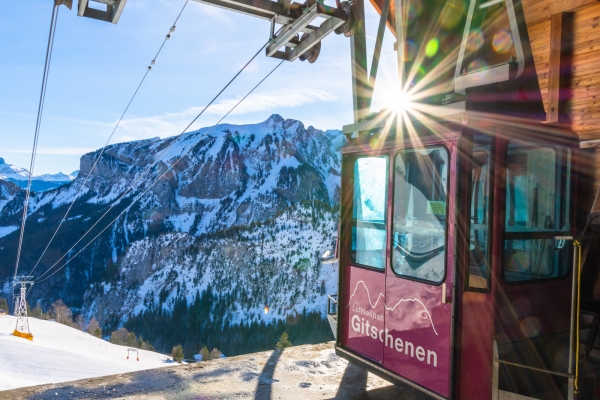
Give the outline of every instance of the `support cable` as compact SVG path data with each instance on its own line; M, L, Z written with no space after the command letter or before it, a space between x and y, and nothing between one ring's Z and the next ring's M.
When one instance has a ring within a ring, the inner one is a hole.
M37 150L40 128L44 105L48 78L54 41L59 5L54 5L52 11L45 62L39 102L36 123L32 153L30 162L28 182L25 195L18 247L14 274L13 278L17 276L22 248L24 234L31 190L32 178Z
M31 271L30 270L30 275L32 274L39 264L47 251L70 212L72 208L96 166L104 153L112 138L145 80L151 70L157 59L167 40L169 40L172 33L176 30L176 25L179 19L190 0L186 0L183 6L169 31L151 62L137 87L124 110L111 133L94 162L83 182L80 185L78 190L50 240Z
M114 219L100 232L81 249L52 273L43 279L43 273L36 281L38 284L50 278L67 265L69 261L73 260L119 219L124 214L139 200L159 181L182 159L189 154L202 139L206 137L232 112L270 76L283 63L283 59L257 84L241 99L211 128L205 133L199 136L198 140L181 155L157 178L139 195ZM69 249L65 255L69 253L79 242ZM83 235L84 236L88 234L93 227ZM52 268L55 266L53 265L47 272Z
M143 171L130 185L112 204L108 209L80 239L60 258L48 269L37 278L40 279L58 264L61 260L65 258L74 247L81 242L88 233L114 208L135 186L141 179L147 175L161 159L166 152L176 143L176 140L172 140L170 144L156 157L154 162ZM213 98L201 111L183 130L177 137L183 135L192 125L217 99L264 49L270 42L269 39L248 61Z

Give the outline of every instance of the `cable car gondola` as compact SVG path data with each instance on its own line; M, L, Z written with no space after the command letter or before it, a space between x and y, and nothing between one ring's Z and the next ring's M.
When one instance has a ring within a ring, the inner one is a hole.
M422 398L449 399L554 398L594 398L600 387L595 378L600 369L586 361L595 335L588 337L585 361L579 355L581 269L584 259L582 245L590 242L598 218L597 199L589 212L589 155L580 148L597 146L596 141L585 146L564 122L563 72L570 67L566 50L569 41L561 33L566 13L591 6L592 2L532 2L529 9L533 19L552 19L550 99L546 114L521 0L450 0L442 2L426 0L371 0L381 18L370 69L367 64L363 0L338 2L334 8L312 0L301 4L288 1L196 0L271 21L270 43L266 48L267 55L290 61L300 58L314 63L321 49L316 45L332 31L350 37L354 116L354 123L343 128L348 140L342 151L341 217L336 248L339 264L339 293L330 296L328 317L336 338L336 353ZM394 108L370 114L385 26L395 35L400 88ZM320 18L320 26L309 25ZM326 262L336 260L327 254Z

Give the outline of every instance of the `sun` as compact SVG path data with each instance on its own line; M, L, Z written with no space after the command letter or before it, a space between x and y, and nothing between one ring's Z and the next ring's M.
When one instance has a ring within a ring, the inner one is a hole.
M393 111L397 114L406 112L412 109L413 103L412 96L404 91L394 91L386 94L385 99L383 103L385 108L389 109Z

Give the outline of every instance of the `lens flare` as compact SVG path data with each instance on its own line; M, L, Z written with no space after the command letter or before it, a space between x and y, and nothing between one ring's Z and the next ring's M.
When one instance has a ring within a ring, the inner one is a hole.
M267 305L265 305L264 308L264 314L268 314L269 310L269 306Z
M408 22L409 24L416 19L416 17L420 16L423 10L423 5L421 1L419 0L413 0L409 6L408 7Z
M484 41L484 37L482 32L478 29L474 29L469 32L469 33L466 46L467 50L472 52L476 51L483 45Z
M437 38L432 38L434 39L429 40L426 46L425 51L427 57L430 58L434 57L437 53L439 48L439 42Z
M502 54L509 52L513 46L513 41L511 33L506 30L502 30L493 36L492 46L495 52Z
M476 59L469 64L467 70L469 72L473 72L481 70L487 67L487 65L483 60L477 59Z
M440 22L441 26L445 29L451 29L455 27L462 20L465 8L464 2L461 0L450 0L445 3L440 16Z
M414 42L410 40L409 40L405 42L404 51L405 62L409 62L414 60L417 52L417 48Z

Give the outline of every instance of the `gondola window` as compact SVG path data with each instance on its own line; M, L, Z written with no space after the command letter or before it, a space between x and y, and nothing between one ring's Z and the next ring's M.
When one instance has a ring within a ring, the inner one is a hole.
M394 192L392 268L396 274L403 276L440 284L444 277L446 248L448 171L449 157L447 150L439 145L423 149L405 150L396 155L394 171Z
M554 237L570 233L568 213L569 204L570 156L568 149L544 145L534 145L511 142L508 146L506 184L506 204L504 268L504 275L507 280L513 282L564 277L568 272L568 262L567 246L560 242L555 241Z
M388 157L364 157L356 160L354 167L354 193L352 239L352 258L355 263L379 269L385 269L387 234L386 236L387 214L387 205Z

